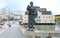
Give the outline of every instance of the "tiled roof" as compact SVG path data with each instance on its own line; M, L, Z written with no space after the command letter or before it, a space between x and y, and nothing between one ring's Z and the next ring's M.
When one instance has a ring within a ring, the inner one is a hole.
M52 14L51 11L42 11L42 15L51 15Z
M40 8L39 6L35 6L36 10L43 13L41 14L44 15L51 15L52 14L51 11L47 11L47 9L45 8Z

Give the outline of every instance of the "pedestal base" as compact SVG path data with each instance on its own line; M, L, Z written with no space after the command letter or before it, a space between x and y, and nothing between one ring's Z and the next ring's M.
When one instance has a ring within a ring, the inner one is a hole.
M34 31L34 29L32 28L28 28L27 31Z

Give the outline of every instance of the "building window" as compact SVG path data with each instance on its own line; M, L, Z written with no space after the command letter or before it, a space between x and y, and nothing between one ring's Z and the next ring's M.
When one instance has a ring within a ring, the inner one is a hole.
M46 18L48 18L47 15Z
M39 17L40 19L40 16Z
M52 20L49 21L52 22Z
M44 21L46 24L47 20L47 19L45 19Z
M45 16L42 17L45 18Z
M49 17L50 19L50 16Z
M35 18L36 22L40 22L40 16L37 16L36 20Z

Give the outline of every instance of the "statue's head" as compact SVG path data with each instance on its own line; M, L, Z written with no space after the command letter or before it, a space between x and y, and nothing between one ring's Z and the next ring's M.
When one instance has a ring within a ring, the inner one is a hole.
M33 2L30 2L30 5L33 6Z

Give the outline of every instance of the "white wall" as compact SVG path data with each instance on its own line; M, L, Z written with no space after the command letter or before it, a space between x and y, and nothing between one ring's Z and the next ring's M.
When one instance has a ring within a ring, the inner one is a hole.
M55 23L55 16L53 15L40 15L39 17L38 15L36 19L35 17L35 21L38 23ZM23 18L23 23L28 23L28 15L24 15Z

